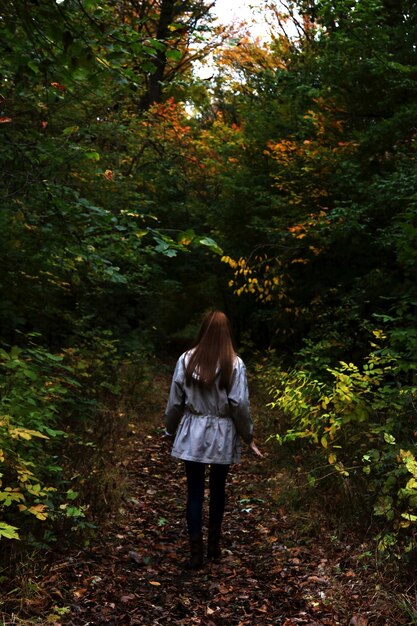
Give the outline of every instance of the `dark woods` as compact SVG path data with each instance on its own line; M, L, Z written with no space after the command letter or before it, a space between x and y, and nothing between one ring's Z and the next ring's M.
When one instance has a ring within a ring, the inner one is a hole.
M120 396L129 407L148 379L151 360L179 354L195 335L203 312L211 306L225 310L232 322L240 351L253 358L259 381L271 389L276 418L272 432L280 443L302 447L313 485L330 472L332 488L359 492L364 517L374 516L377 549L407 559L414 551L417 498L417 464L415 459L416 279L417 250L415 141L417 12L413 2L363 1L290 2L291 18L277 3L263 15L268 42L216 25L206 2L65 0L61 2L19 0L1 3L1 124L0 299L2 416L0 420L0 535L13 544L51 546L60 530L89 532L92 523L99 524L102 492L110 504L115 492L106 462L131 416L120 410ZM193 62L210 58L213 70L208 80L192 72ZM88 481L92 471L100 480Z

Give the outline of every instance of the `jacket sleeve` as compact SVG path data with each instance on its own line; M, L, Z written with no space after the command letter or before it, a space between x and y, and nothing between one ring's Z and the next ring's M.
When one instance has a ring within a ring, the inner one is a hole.
M250 412L250 408L248 388L245 366L239 357L233 371L231 387L228 394L228 398L231 416L236 427L238 433L245 443L250 444L253 439L253 424Z
M184 357L182 356L177 362L173 376L170 391L169 397L165 412L164 421L166 429L169 434L175 434L176 431L184 412L185 401L184 384L185 378Z

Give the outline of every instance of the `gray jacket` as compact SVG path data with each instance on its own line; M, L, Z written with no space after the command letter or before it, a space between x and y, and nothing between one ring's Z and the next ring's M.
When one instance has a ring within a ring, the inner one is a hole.
M240 461L240 437L249 445L253 438L253 424L251 418L245 365L239 356L235 358L230 388L229 390L219 388L219 373L211 389L202 389L197 383L186 383L185 371L190 352L185 352L177 361L165 414L165 425L169 434L176 434L171 455L177 458L205 463L231 464Z

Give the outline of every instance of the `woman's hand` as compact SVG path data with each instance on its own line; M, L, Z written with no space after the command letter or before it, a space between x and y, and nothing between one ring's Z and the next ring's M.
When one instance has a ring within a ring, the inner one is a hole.
M252 451L255 455L260 457L263 458L264 456L264 454L259 450L254 441L252 441L249 446Z

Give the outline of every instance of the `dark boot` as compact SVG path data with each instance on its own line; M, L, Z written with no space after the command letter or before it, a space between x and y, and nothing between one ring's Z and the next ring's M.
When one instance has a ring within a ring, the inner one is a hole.
M203 565L203 540L202 533L190 536L190 559L186 567L191 570L196 570L200 569Z
M219 526L209 527L208 538L208 546L207 555L208 559L215 562L219 561L221 557L220 540L221 535Z

